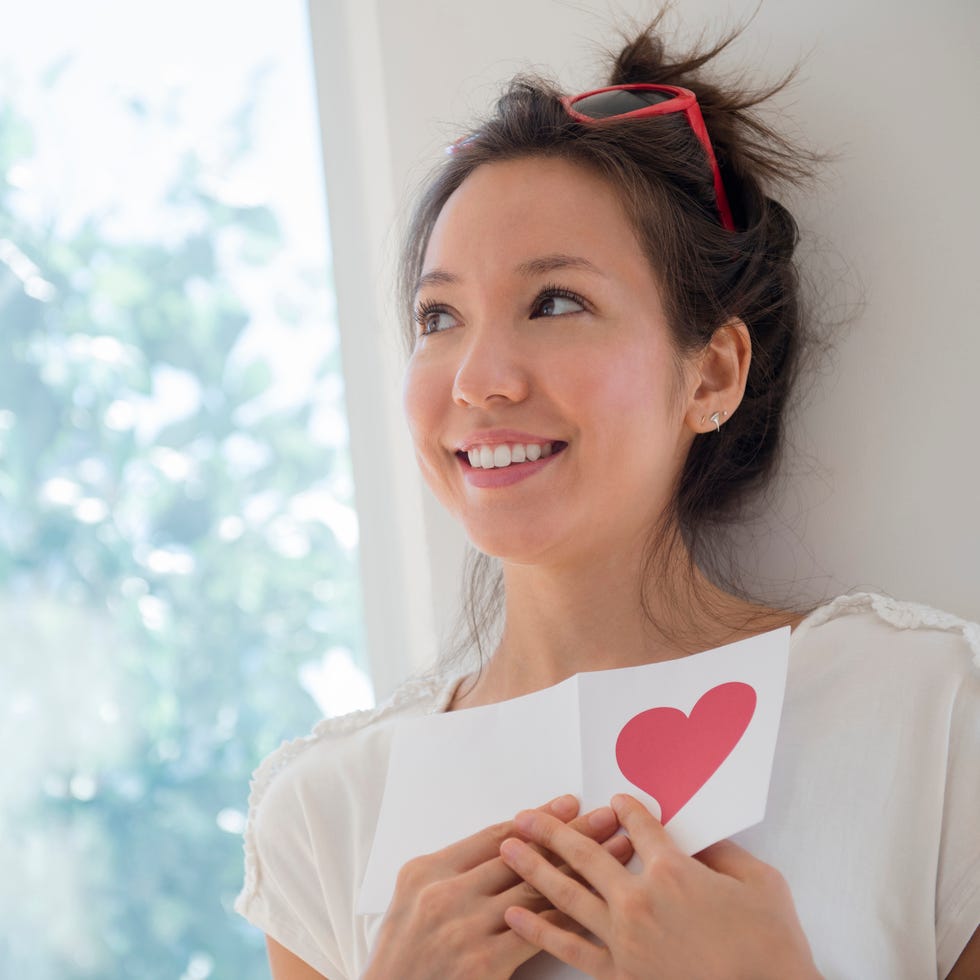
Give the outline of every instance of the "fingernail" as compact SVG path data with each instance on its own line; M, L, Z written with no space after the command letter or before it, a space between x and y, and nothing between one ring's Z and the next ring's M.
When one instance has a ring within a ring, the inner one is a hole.
M504 915L504 919L507 925L516 932L523 928L528 926L529 920L534 916L528 910L520 906L511 906L506 909Z
M568 818L574 815L578 806L576 798L573 795L567 794L557 798L550 803L548 809L554 814L560 818Z
M520 858L522 843L514 838L508 838L502 842L499 849L501 856L508 860L515 861Z
M624 835L617 834L611 837L602 845L607 851L611 855L619 860L623 860L632 856L633 850L632 842Z
M600 808L589 814L588 819L589 826L595 831L600 832L607 830L612 830L618 824L618 820L613 810L609 806Z
M532 830L537 814L535 811L522 811L514 817L514 824L517 829L526 832Z

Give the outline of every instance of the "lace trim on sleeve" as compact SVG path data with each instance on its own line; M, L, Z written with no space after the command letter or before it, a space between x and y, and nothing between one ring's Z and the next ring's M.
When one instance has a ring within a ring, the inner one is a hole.
M980 671L980 625L922 604L897 600L887 596L871 593L856 593L841 596L814 611L805 620L806 626L817 626L842 616L871 611L884 621L898 629L928 628L960 633L971 653L973 667Z
M320 720L309 735L284 742L261 763L251 778L248 805L248 816L244 836L245 873L243 886L234 906L236 912L245 916L249 904L255 895L258 882L258 856L255 838L255 818L262 800L272 782L294 759L320 740L350 734L376 722L383 720L412 704L430 702L427 713L443 712L450 702L459 678L430 674L408 681L399 687L387 701L373 709L361 710L337 717Z

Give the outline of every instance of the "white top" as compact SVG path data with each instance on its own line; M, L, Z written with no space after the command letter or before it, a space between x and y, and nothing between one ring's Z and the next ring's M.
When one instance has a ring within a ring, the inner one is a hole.
M897 980L947 976L980 919L980 627L923 606L864 594L841 597L815 611L793 632L786 693L765 822L734 838L759 858L777 867L787 879L819 969L827 979ZM446 710L458 679L443 675L407 683L382 707L321 723L310 737L285 744L262 763L253 780L245 842L246 878L235 908L247 919L331 980L353 980L363 972L380 917L355 915L356 898L369 855L383 792L393 726L402 718Z

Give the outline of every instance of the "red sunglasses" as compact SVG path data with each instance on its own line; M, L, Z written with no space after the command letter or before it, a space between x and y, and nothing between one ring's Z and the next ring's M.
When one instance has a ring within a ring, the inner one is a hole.
M722 226L729 231L736 230L716 159L695 93L682 87L651 84L628 84L603 88L577 95L563 97L562 102L569 115L577 121L588 124L599 124L625 119L666 115L677 112L683 112L692 130L704 149L712 169L717 209Z

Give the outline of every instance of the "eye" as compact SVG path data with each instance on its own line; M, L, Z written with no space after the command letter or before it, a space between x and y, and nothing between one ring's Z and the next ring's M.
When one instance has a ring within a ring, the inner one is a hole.
M562 287L552 286L545 289L538 295L532 307L531 318L544 317L553 317L582 312L586 309L585 300L577 294Z
M419 326L420 335L426 335L441 332L458 324L456 317L443 305L433 301L426 301L419 304L414 313L414 317Z

